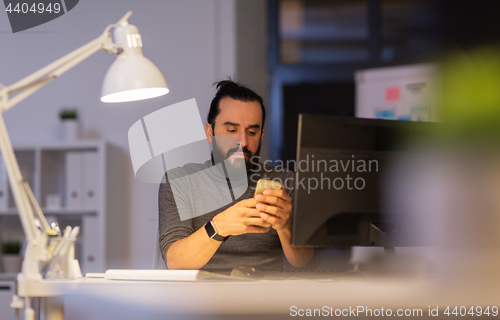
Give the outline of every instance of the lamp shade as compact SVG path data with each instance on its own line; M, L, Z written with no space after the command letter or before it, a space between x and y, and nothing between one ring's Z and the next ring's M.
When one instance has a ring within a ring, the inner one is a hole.
M140 100L157 97L169 93L166 81L159 69L148 59L142 54L142 40L138 30L135 26L126 23L116 28L114 33L115 43L122 51L106 73L103 84L102 89L101 101L108 103L132 101Z

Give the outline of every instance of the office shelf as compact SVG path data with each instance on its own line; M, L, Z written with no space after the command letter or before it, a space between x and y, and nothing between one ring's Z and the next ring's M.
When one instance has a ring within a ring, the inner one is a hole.
M81 230L75 245L75 252L84 274L88 272L104 272L107 268L107 240L108 236L106 227L108 215L118 215L123 209L120 205L123 194L119 194L123 187L123 183L119 181L123 175L117 169L124 157L118 157L119 149L103 141L90 141L58 142L25 144L17 143L13 144L23 177L30 185L46 217L49 222L57 222L62 230L68 225L73 226L80 226ZM0 163L0 240L19 239L24 239L23 230L12 195L2 159Z

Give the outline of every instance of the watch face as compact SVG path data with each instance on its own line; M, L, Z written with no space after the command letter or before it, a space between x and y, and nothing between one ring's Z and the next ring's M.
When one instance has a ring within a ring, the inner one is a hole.
M212 224L212 221L209 221L205 226L206 231L210 239L213 239L219 241L224 241L229 237L223 237L217 234Z
M215 230L212 224L211 225L211 221L209 222L205 225L205 228L209 237L209 238L213 238L216 234Z

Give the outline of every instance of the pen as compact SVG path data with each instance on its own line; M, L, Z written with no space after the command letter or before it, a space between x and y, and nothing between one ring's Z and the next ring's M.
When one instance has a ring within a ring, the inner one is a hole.
M53 252L52 257L50 264L44 274L44 277L48 277L54 270L55 267L59 261L61 256L61 252L66 245L72 232L72 228L68 225L64 230L62 238L56 246ZM78 228L76 232L77 235L78 233Z
M67 226L64 231L63 234L62 238L56 246L53 252L53 256L57 255L62 248L62 247L69 237L72 230L73 229L69 226Z
M76 240L76 238L79 233L80 228L79 226L75 226L72 230L70 234L69 235L69 239L72 241Z

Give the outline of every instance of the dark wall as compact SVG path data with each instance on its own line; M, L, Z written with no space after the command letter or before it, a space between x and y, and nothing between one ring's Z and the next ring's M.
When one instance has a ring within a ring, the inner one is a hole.
M322 114L344 116L354 116L355 85L353 81L346 81L344 82L333 82L310 84L290 85L284 86L284 105L286 106L284 114L284 147L281 154L281 160L288 160L295 159L296 151L298 116L299 113Z
M467 0L463 1L449 0L438 0L437 5L439 24L440 26L438 31L444 48L449 49L468 49L487 44L500 44L500 1L494 0Z

